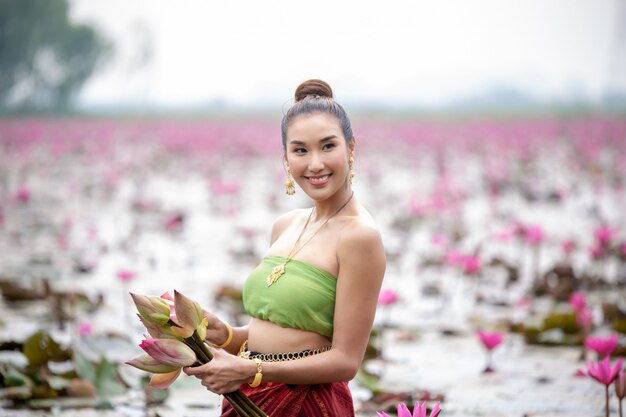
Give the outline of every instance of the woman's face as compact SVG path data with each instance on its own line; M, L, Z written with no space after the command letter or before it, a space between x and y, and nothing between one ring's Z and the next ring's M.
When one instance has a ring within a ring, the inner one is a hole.
M294 179L307 195L316 200L324 200L331 197L339 190L347 185L347 179L349 168L348 159L354 147L354 141L347 145L338 119L325 113L317 113L298 116L292 120L287 130L285 158Z

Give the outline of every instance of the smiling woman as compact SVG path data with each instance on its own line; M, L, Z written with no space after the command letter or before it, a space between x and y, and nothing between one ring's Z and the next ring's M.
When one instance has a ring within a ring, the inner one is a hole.
M330 86L321 80L308 80L296 89L295 103L284 116L282 123L282 137L285 167L287 171L286 194L295 193L294 181L313 201L313 208L295 210L279 217L273 225L270 246L265 256L246 281L243 292L244 306L251 319L247 326L233 329L210 314L206 340L222 349L214 349L214 358L209 364L185 369L186 374L197 376L206 388L216 393L231 392L239 388L268 414L274 416L349 416L355 413L347 382L354 377L361 364L371 329L386 262L380 235L369 213L359 203L352 189L354 152L356 143L346 111L334 100ZM236 412L224 401L223 416L235 417Z

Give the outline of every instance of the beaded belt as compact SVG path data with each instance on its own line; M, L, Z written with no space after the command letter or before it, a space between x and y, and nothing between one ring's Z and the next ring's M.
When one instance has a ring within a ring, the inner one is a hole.
M238 356L242 358L249 359L257 358L264 362L275 362L286 361L304 358L318 354L330 350L331 346L327 346L320 348L303 350L298 352L280 353L266 353L252 352L247 349L247 339L242 345L239 351Z

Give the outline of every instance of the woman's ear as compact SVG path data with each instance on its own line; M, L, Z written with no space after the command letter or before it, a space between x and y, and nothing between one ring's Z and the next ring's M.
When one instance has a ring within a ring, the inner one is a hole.
M350 154L353 154L355 150L356 146L357 138L355 137L354 136L348 145L348 149Z

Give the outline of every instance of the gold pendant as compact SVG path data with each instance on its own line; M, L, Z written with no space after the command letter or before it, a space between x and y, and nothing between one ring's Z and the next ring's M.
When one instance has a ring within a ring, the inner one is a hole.
M274 267L271 272L268 276L266 280L266 282L268 287L270 286L278 280L285 272L285 268L286 262L285 262Z

